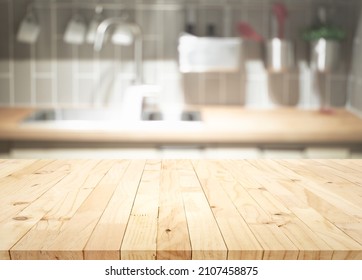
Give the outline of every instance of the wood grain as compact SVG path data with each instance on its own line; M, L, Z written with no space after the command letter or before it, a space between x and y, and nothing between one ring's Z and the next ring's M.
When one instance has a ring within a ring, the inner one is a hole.
M180 185L182 192L182 196L187 220L192 250L192 259L196 260L205 259L227 259L227 248L217 223L214 218L213 214L208 201L204 193L197 176L194 171L191 162L187 162L186 165L186 169L180 170Z
M261 245L264 249L263 254L263 259L298 259L299 249L292 243L275 221L275 216L270 215L264 208L262 204L252 196L249 189L263 191L265 188L257 180L256 176L243 166L239 166L236 162L230 161L222 161L225 170L226 170L232 174L236 181L225 187L230 197L236 197L233 200L240 213L249 225L253 233ZM283 213L279 209L277 213ZM252 176L246 176L246 174L250 175Z
M232 179L217 162L198 161L194 163L195 170L199 179L219 227L223 235L224 240L228 250L228 259L262 259L262 248L258 241L250 229L248 225L244 220L233 203L233 201L223 189L223 185L235 182Z
M188 227L183 202L180 181L180 170L182 170L182 166L179 161L171 160L164 160L162 163L160 189L158 226L157 235L157 260L175 260L179 259L183 260L187 260L191 259L191 243L188 231Z
M110 259L162 259L166 260L193 259L298 259L302 260L347 259L362 260L362 197L361 160L186 160L1 160L0 166L0 259Z
M81 165L84 172L89 172L89 176L77 176L79 171L72 173L60 183L50 190L32 206L39 207L43 207L47 204L46 213L41 219L11 250L12 259L41 259L47 257L38 253L47 250L52 244L55 239L63 229L67 222L73 217L75 213L111 167L114 162L107 161L97 164L97 162L84 163ZM74 188L69 188L70 182L76 183ZM32 211L37 211L33 207Z
M117 260L121 258L120 253L121 244L126 230L131 211L144 168L145 168L145 160L140 160L138 161L132 161L129 165L117 187L111 199L106 207L102 216L95 228L84 250L84 255L85 259L112 259Z
M145 171L144 169L137 193L127 226L121 248L121 259L140 260L138 259L151 260L156 259L156 251L158 211L160 182L160 170L154 170L146 164ZM154 165L151 162L150 165Z

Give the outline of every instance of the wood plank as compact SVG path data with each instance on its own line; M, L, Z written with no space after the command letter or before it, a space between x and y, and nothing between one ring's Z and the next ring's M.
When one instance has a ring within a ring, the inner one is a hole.
M358 259L362 257L362 249L361 245L332 223L317 211L299 199L296 205L296 195L291 192L289 193L293 194L289 196L277 194L278 198L302 221L314 232L334 250L332 258L335 259ZM282 183L276 184L271 183L278 177L285 180L289 171L284 168L279 168L273 169L271 166L273 161L249 161L255 166L255 170L259 171L261 178L267 182L269 177L269 183L265 187L275 194L277 189L283 188ZM309 188L309 183L305 180L300 187L304 187ZM318 189L318 185L313 185L312 190Z
M357 175L351 174L351 169L349 173L339 171L314 160L308 160L307 163L302 163L303 169L303 176L307 178L311 179L321 187L338 195L339 197L344 198L355 205L356 207L360 207L362 215L362 204L361 206L362 198L362 187L359 185L354 183L354 181L362 181L361 177L361 173ZM350 191L346 192L346 188L349 188Z
M180 166L181 161L169 160L163 160L162 163L159 205L159 215L157 235L157 260L187 260L191 259L191 245L188 231L187 222L182 199L179 174Z
M354 167L350 163L348 166L341 163L341 160L328 161L316 160L312 160L310 165L317 166L323 169L323 174L328 174L328 177L333 176L333 181L342 184L349 184L348 187L353 187L353 192L357 193L359 197L362 197L362 167L358 166ZM338 178L343 178L341 179Z
M0 163L0 179L1 179L8 176L14 172L15 172L26 167L27 167L35 162L37 160L23 159L20 160L16 159L10 159L8 160L1 160Z
M155 170L146 163L145 169L143 173L134 204L127 226L123 241L121 247L121 259L126 260L152 260L156 259L156 251L158 211L160 180L160 170Z
M325 200L328 197L321 195L319 195L307 189L305 192L308 197L305 198L310 206L315 209L335 225L348 235L361 244L362 244L362 226L361 219L357 216L353 215L355 211L351 214L347 207L343 204L341 205L337 203L331 204L329 201ZM291 162L285 163L277 162L287 168L294 169ZM346 190L351 191L346 184ZM293 185L293 183L289 182L289 185ZM343 201L341 198L341 202Z
M38 177L45 178L44 174L52 173L52 170L47 170L46 166L53 162L49 160L37 160L32 164L26 167L16 171L9 175L0 179L0 186L1 184L0 193L0 203L5 203L10 200L13 195L24 192L24 188L28 190L29 186L36 187ZM32 182L33 186L29 183ZM32 181L37 181L33 183Z
M289 178L294 178L291 180L286 179L284 180L278 180L280 184L289 190L297 195L299 199L303 201L303 203L307 204L318 212L348 235L361 244L362 238L362 225L360 221L352 215L346 214L343 208L339 208L325 200L321 197L304 187L306 184L310 184L310 182L305 182L304 179L295 174L291 174ZM284 166L280 167L279 163L268 162L268 166L272 166L275 165L275 169L280 170L286 167ZM283 170L284 175L288 170Z
M87 176L82 177L81 175L77 173L78 177L83 179L83 181L77 180L75 185L71 189L64 184L60 184L47 192L44 196L36 202L41 205L46 205L46 201L52 201L51 209L49 208L45 216L42 217L38 222L11 250L11 255L12 259L42 259L43 257L41 252L45 248L49 247L62 230L66 222L70 220L81 205L84 202L100 181L110 169L114 163L113 161L103 161L96 165L92 164L92 168ZM87 168L87 166L83 166L83 168ZM53 200L55 196L57 200Z
M121 258L120 253L121 246L131 212L146 161L144 160L132 160L117 187L111 199L105 209L103 214L91 235L84 249L84 258L90 260L99 260L103 259L112 260L118 260ZM152 164L148 164L148 167L153 166Z
M299 250L297 246L293 244L286 234L289 233L279 226L284 220L290 220L287 209L280 207L281 209L272 210L265 209L263 204L259 203L258 199L263 198L263 194L266 190L263 185L258 182L256 177L251 175L249 165L244 161L221 161L223 168L233 175L235 182L224 188L233 199L234 203L250 227L251 230L257 238L264 250L263 259L299 259Z
M17 161L10 161L8 168L5 161L0 164L0 172L7 176L0 177L0 259L190 259L362 259L362 212L361 181L362 160L195 160L142 160L138 161L118 160L36 160L20 168Z
M61 259L66 260L83 259L83 250L90 237L106 206L111 198L125 171L129 163L127 160L116 160L111 168L97 185L87 198L82 204L71 219L65 222L62 230L48 247L43 248L42 259ZM85 178L84 174L82 180L84 182Z
M328 166L334 169L335 170L343 172L355 174L359 174L362 173L362 166L361 166L356 163L360 160L343 159L342 161L341 159L337 160L332 159L326 160L321 160L315 159L317 160L312 160L315 162L321 164L319 165Z
M187 221L192 251L192 259L196 260L215 259L220 260L227 259L227 248L219 228L211 210L209 204L198 179L197 175L193 169L191 162L182 162L186 164L186 168L179 171L180 177L180 184Z
M221 232L228 250L228 254L227 258L231 260L254 259L262 259L263 255L263 249L257 240L247 224L241 216L230 197L225 192L222 185L230 183L230 174L226 172L222 172L223 170L219 163L208 161L194 161L193 164L197 175L204 191Z
M304 187L319 197L342 211L352 217L361 221L362 209L362 199L355 195L352 202L348 199L353 196L353 192L350 191L346 192L348 195L343 194L343 190L337 190L337 188L325 187L324 185L325 181L332 182L331 185L333 185L333 181L329 180L327 175L325 179L321 178L322 174L318 175L310 171L310 169L305 167L304 164L292 161L278 161L279 164L287 168L284 172L293 172L294 176L299 176L299 180L304 182ZM337 178L337 180L341 180L341 178Z
M28 177L26 170L22 170L17 173L15 182L18 184L13 187L19 190L19 193L12 193L4 198L3 196L0 211L1 215L0 228L0 232L4 238L0 239L0 251L9 251L11 247L41 219L46 212L43 204L39 205L34 209L32 205L42 198L45 193L70 173L70 170L80 168L84 165L73 161L56 161L54 162L45 161L40 164L44 167L39 169L40 162L35 162L34 167L30 167ZM71 186L71 181L67 184ZM50 204L51 200L46 202ZM14 180L14 178L9 179Z
M332 205L349 215L358 219L362 216L361 209L362 208L349 201L348 198L341 197L340 195L330 188L323 186L324 179L322 182L318 175L314 176L312 172L306 167L298 161L288 160L281 160L277 162L270 160L265 160L263 166L269 170L269 176L274 178L274 180L288 181L293 181L297 183L303 182L303 187L308 189L312 193ZM278 172L278 168L284 171L284 177ZM254 161L255 166L260 163ZM311 160L303 161L304 162L308 162ZM284 166L284 169L279 166ZM286 176L289 175L289 178Z

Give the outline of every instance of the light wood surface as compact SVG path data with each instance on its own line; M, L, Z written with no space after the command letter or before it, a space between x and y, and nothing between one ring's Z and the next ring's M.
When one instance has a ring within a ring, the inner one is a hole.
M180 124L151 122L141 122L131 123L127 121L119 124L117 128L108 129L101 126L97 128L89 126L67 128L55 125L42 126L32 125L21 125L20 121L30 114L35 109L23 108L0 108L0 140L47 141L111 142L141 144L146 143L190 143L255 144L306 144L318 143L347 144L360 144L362 140L362 119L343 109L337 109L331 114L323 114L318 111L296 109L298 108L282 108L267 110L246 109L241 107L209 106L203 106L193 108L201 112L203 123Z
M362 160L142 160L0 160L0 259L188 259L362 259Z

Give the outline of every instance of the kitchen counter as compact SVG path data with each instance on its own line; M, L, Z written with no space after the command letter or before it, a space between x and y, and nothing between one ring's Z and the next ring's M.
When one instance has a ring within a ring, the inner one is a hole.
M267 110L242 109L238 107L218 107L204 106L199 108L204 121L200 123L191 123L180 125L169 123L149 122L127 123L121 124L117 129L104 127L97 128L84 126L71 128L53 126L21 125L21 120L35 110L27 108L0 108L0 140L9 141L57 141L90 142L108 142L140 144L145 143L188 143L195 144L199 143L246 144L299 144L313 144L318 143L329 144L362 144L362 119L343 109L338 109L332 114L322 114L317 111L309 111L290 108Z
M0 259L207 259L362 259L362 160L223 160L217 161L159 160L0 160Z

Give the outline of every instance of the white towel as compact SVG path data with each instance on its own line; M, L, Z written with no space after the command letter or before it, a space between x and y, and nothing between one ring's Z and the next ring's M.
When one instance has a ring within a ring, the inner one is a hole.
M240 70L241 48L242 40L239 38L206 37L199 37L187 34L185 34L180 36L178 49L179 53L179 65L181 73L189 73L196 72L200 73L207 72L235 72Z

